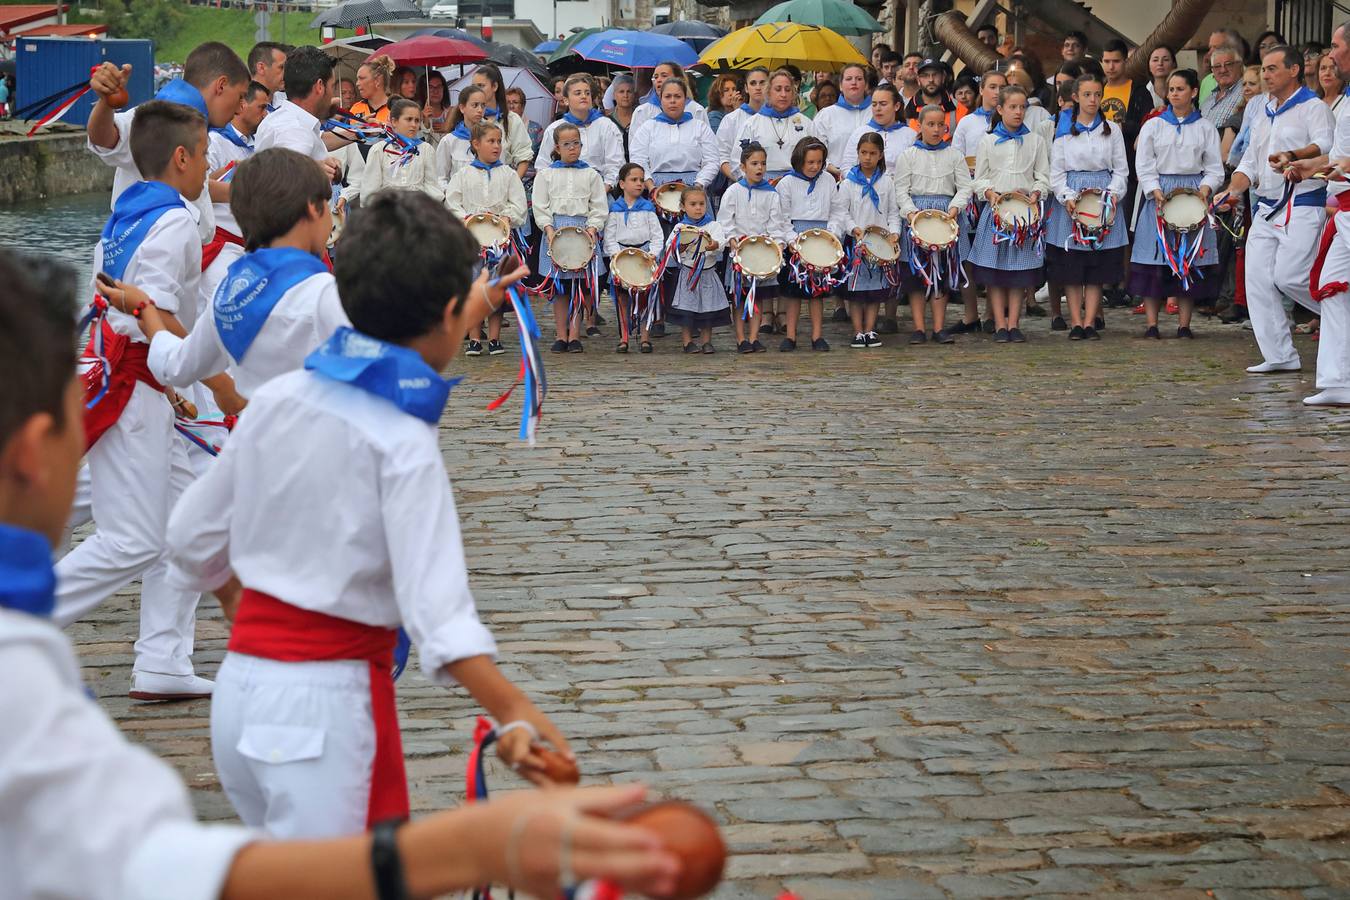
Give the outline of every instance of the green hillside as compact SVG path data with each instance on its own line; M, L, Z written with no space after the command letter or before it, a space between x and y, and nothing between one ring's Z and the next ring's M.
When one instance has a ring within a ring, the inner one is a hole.
M156 60L181 62L194 47L209 40L223 41L244 57L255 42L256 27L252 12L241 9L222 9L185 5L183 26L175 36L156 48ZM272 40L295 44L319 44L322 40L320 30L307 28L315 13L295 11L286 15L286 27L283 34L281 14L273 13L270 25L270 36Z

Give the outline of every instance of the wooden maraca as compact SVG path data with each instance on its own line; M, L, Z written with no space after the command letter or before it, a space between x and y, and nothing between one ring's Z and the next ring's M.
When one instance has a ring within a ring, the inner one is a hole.
M659 835L668 850L681 860L681 870L673 892L660 896L657 900L692 900L710 893L720 882L726 861L726 848L716 824L708 815L693 805L679 801L662 801L635 806L613 816L618 820L645 828Z
M576 763L562 754L541 744L534 744L531 751L543 761L542 773L556 786L573 787L579 783L580 774Z

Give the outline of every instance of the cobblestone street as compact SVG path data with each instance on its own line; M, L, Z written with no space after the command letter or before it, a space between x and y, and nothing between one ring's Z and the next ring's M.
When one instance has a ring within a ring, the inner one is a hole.
M833 353L776 353L736 356L730 334L718 331L716 356L683 356L677 334L658 342L655 355L614 356L613 323L579 355L546 355L551 390L536 448L517 442L518 397L493 414L482 410L515 375L516 331L505 332L508 356L457 360L453 372L471 377L454 392L442 433L480 611L499 639L503 667L575 741L585 783L637 780L715 810L734 853L719 898L769 898L788 887L807 900L1088 895L1184 898L1350 897L1350 491L1350 411L1308 411L1317 344L1299 336L1303 374L1259 379L1241 370L1259 359L1251 333L1198 318L1198 341L1141 341L1142 319L1114 310L1104 342L1073 344L1031 319L1025 346L961 336L956 346L904 346L907 331L873 351L849 350L842 325L826 325ZM123 728L183 771L206 818L232 816L212 770L205 703L148 706L126 699L136 619L130 591L73 628L91 685ZM460 803L474 708L410 671L398 688L416 810ZM199 626L198 672L213 675L227 636L214 600L205 601ZM489 777L501 789L521 784L500 766Z

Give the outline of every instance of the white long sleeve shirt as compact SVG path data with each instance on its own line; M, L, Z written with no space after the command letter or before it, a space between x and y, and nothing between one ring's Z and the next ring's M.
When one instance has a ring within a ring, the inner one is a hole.
M1019 140L1006 140L1000 144L993 133L985 135L979 146L973 187L976 198L984 199L986 192L991 189L1001 193L1012 191L1039 192L1043 198L1048 197L1050 188L1049 160L1045 142L1033 131Z
M524 121L517 113L508 111L503 140L502 161L514 169L521 163L529 163L534 159L533 145L528 132L528 127ZM490 119L487 121L498 121Z
M467 575L458 517L435 426L356 386L302 370L281 375L259 388L218 459L183 495L171 515L168 536L171 578L186 589L211 590L235 574L243 585L305 609L369 625L406 628L418 648L424 673L437 682L449 683L442 667L464 658L495 653L495 642L478 618Z
M246 148L239 146L218 132L210 131L208 138L208 174L217 171L232 162L239 163L253 154L251 139L246 139L250 146ZM231 211L229 201L222 203L211 203L216 227L221 228L237 236L242 236L241 230Z
M717 173L719 166L716 139L706 122L695 118L677 125L651 119L635 130L630 125L630 159L642 166L648 178L659 172L696 172L695 181L704 186L710 185Z
M124 190L132 185L144 180L136 166L130 150L130 135L135 112L135 108L114 113L114 123L118 132L118 141L112 149L98 146L87 139L86 144L88 149L107 165L115 169L110 204L110 209ZM202 243L209 242L214 236L216 226L213 205L206 187L196 201L186 201L197 209L194 225Z
M160 310L175 315L187 330L192 328L197 317L199 283L201 276L201 244L196 238L197 206L185 206L165 211L153 224L126 267L122 280L140 288ZM129 337L134 342L145 343L145 338L135 317L109 306L107 320L115 333ZM95 245L93 273L102 271L103 248L100 241Z
M586 226L599 231L604 228L608 214L608 198L599 172L591 166L581 169L547 166L538 170L534 181L532 210L535 221L541 229L553 225L555 215L586 216Z
M1135 162L1139 187L1145 197L1160 189L1159 175L1203 175L1202 184L1216 192L1223 185L1225 172L1220 153L1220 142L1217 128L1203 117L1196 122L1178 127L1158 118L1151 119L1143 125L1136 143Z
M988 133L991 122L991 117L980 114L982 108L963 117L958 123L952 137L952 143L963 157L975 157L984 134Z
M727 239L754 236L767 236L785 244L796 235L787 217L782 197L773 189L763 189L749 190L737 181L727 189L722 198L716 220L722 227Z
M185 339L164 331L157 333L150 343L148 366L158 381L177 387L186 387L205 377L229 370L240 394L249 398L266 382L282 374L302 368L305 357L331 336L338 327L351 324L340 301L333 274L323 271L302 281L284 293L270 313L241 361L235 361L228 353L220 338L214 315L209 312L197 321Z
M1257 113L1251 121L1249 142L1237 169L1250 179L1255 194L1263 199L1278 200L1282 195L1285 183L1284 176L1270 167L1268 160L1272 154L1294 150L1315 144L1323 154L1331 149L1334 137L1334 121L1329 108L1314 97L1281 113L1272 119L1269 114L1275 111L1275 100L1269 97L1264 108L1267 114ZM1296 186L1295 195L1321 190L1326 184L1320 180L1306 179Z
M659 102L651 102L650 98L636 104L629 127L630 134L647 121L662 111ZM707 125L709 121L706 108L697 101L691 98L686 101L684 111L691 113L694 119L700 121Z
M622 135L617 125L603 114L584 127L579 126L582 148L580 157L601 174L604 185L611 187L617 183L619 170L624 163ZM560 119L548 125L542 134L538 153L535 157L534 166L539 172L551 165L555 142L554 133L566 120Z
M739 130L734 151L739 162L740 147L747 142L759 143L766 150L767 170L772 173L785 171L791 168L791 156L798 142L806 137L812 136L812 121L800 112L781 119L765 112L771 108L766 104L758 113L743 120Z
M867 122L851 134L847 140L842 160L836 164L841 173L845 174L858 164L857 145L863 134L876 133L882 136L884 143L884 158L888 172L893 170L900 152L918 140L918 134L906 125L883 132L871 127Z
M365 165L365 159L361 156L359 144L350 143L331 153L340 162L343 178L346 183L341 189L341 196L350 205L361 196L361 188Z
M323 142L321 123L317 118L290 100L281 103L262 120L255 137L255 153L273 147L283 147L306 155L317 161L327 158L330 154Z
M791 173L783 177L776 186L789 226L795 221L804 220L828 222L836 183L834 177L822 169L812 191L810 182Z
M507 218L512 228L518 228L525 222L526 202L523 184L514 169L504 164L486 170L470 165L455 171L446 189L445 204L454 214L462 219L485 212L490 212Z
M899 234L901 225L894 193L894 180L883 175L874 186L880 203L876 206L863 194L863 187L846 179L838 183L832 204L829 229L838 236L850 236L855 229L865 229L872 226L880 226L892 234Z
M1108 189L1118 200L1123 198L1128 188L1129 169L1124 146L1123 130L1117 125L1112 125L1109 135L1105 134L1105 121L1091 133L1068 134L1053 140L1050 150L1050 173L1052 190L1061 203L1066 203L1077 195L1077 190L1067 187L1067 173L1074 171L1091 171L1110 170L1111 178Z
M1334 109L1333 113L1334 121L1333 146L1330 152L1332 162L1350 155L1350 103L1342 97ZM1350 189L1350 185L1343 181L1329 181L1327 183L1329 194L1333 197L1345 191Z
M849 138L871 119L871 110L869 105L860 110L850 110L836 104L818 112L812 123L812 134L828 146L827 163L839 169L842 164Z
M361 195L368 199L383 189L420 190L439 202L444 199L444 188L436 169L434 148L428 143L420 144L406 162L401 162L396 152L386 152L390 145L384 140L373 145L365 161L361 186Z
M968 204L972 191L972 179L963 154L953 146L931 151L912 146L900 153L894 173L896 202L899 214L902 220L917 209L912 197L928 195L951 196L948 210L960 211Z
M452 133L447 133L436 147L435 155L436 163L436 170L443 183L448 184L449 180L457 170L471 164L475 158L470 141L457 136Z
M658 215L653 211L633 211L628 213L618 212L609 212L605 226L603 251L606 258L612 258L624 248L638 246L655 257L660 257L665 240Z

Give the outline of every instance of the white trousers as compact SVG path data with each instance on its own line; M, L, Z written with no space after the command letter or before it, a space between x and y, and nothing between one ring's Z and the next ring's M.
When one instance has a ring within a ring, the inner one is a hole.
M202 274L199 284L197 303L197 319L211 315L214 295L229 266L244 255L244 248L227 242L217 256Z
M1291 212L1289 224L1285 227L1283 210L1272 223L1265 220L1265 210L1255 214L1247 240L1245 254L1245 285L1249 316L1257 342L1266 363L1279 366L1300 364L1300 358L1291 338L1291 323L1281 298L1286 297L1310 309L1317 307L1309 292L1310 274L1320 240L1326 212L1323 207L1294 207Z
M1316 387L1320 390L1350 391L1350 293L1342 292L1320 303L1319 311L1321 318L1317 357ZM1328 251L1321 274L1322 285L1335 281L1350 282L1350 212L1338 212L1336 216L1337 234Z
M366 828L376 738L370 703L369 664L363 661L279 662L230 651L219 668L211 703L211 733L213 758L224 790L242 821L279 839L317 839L362 833Z
M62 628L77 620L138 577L142 580L139 638L136 643L134 671L172 675L191 675L196 606L201 595L168 586L165 531L172 506L194 477L186 449L173 430L173 411L164 396L139 382L118 421L102 435L87 454L90 508L97 530L58 562L55 621Z

